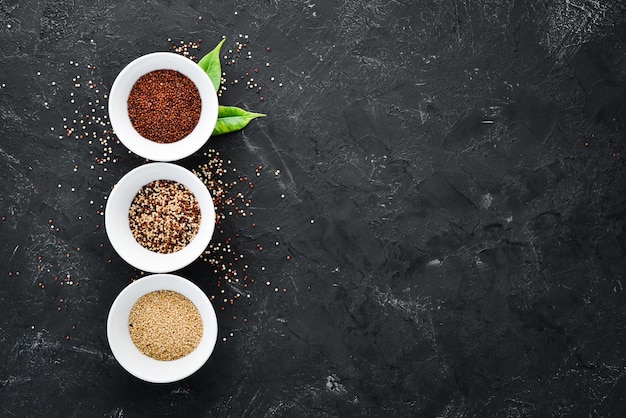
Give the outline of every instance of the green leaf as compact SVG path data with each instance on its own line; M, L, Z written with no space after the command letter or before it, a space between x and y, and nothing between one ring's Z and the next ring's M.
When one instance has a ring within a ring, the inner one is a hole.
M265 114L249 112L240 108L232 106L220 106L218 108L218 118L212 135L215 136L237 131L244 128L253 119L266 116Z
M220 52L222 46L226 40L226 38L223 38L214 49L205 55L197 64L204 70L211 80L216 92L219 90L221 82L221 71Z

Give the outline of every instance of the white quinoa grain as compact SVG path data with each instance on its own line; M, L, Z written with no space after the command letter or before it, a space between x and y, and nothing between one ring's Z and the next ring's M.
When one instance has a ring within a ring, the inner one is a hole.
M190 354L199 344L203 334L203 323L199 311L193 303L182 294L169 290L157 290L140 297L131 309L128 321L131 339L140 351L144 354L155 359L164 361L175 360Z

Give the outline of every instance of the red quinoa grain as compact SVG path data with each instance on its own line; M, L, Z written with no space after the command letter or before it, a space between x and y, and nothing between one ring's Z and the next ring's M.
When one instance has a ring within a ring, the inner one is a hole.
M201 110L201 99L197 88L193 81L180 72L172 70L157 70L146 74L138 79L131 90L128 100L128 112L132 125L140 135L152 141L160 143L170 143L179 141L191 133L199 121Z

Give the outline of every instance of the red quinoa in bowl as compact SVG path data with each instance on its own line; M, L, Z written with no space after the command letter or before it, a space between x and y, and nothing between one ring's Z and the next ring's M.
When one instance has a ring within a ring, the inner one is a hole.
M173 70L156 70L148 73L139 78L132 87L128 100L128 114L133 127L141 136L152 141L160 143L170 143L179 141L191 133L199 122L202 104L198 89L192 80L180 72Z

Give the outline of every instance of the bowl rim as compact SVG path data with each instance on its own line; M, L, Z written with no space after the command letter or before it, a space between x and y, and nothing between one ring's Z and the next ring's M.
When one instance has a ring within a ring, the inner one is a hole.
M177 275L167 273L148 275L134 281L124 288L117 296L110 307L107 319L107 339L112 353L120 365L132 375L142 380L153 383L169 383L183 379L194 373L204 365L213 352L217 341L218 325L215 310L206 294L195 284L189 280ZM203 335L196 349L186 356L179 359L169 361L157 360L142 353L131 340L128 328L128 318L132 307L141 296L156 290L171 290L179 293L192 301L200 313L203 323Z
M172 52L153 52L136 58L124 67L115 78L109 94L108 105L109 118L115 135L129 150L141 157L154 161L176 161L191 155L202 147L210 137L217 121L219 107L216 91L209 77L199 65L190 59ZM142 137L133 127L128 114L128 96L135 82L142 76L152 71L169 69L177 71L190 78L196 86L201 98L202 106L200 118L194 130L184 138L176 142L163 144Z
M210 242L215 229L216 217L213 200L210 192L199 178L189 170L176 164L161 162L145 163L133 169L123 176L114 186L108 197L105 209L105 230L112 246L120 257L129 264L138 269L152 273L168 273L184 268L199 258L206 249ZM173 180L186 186L194 195L200 207L201 213L200 226L196 235L185 247L175 253L161 253L150 251L137 242L132 234L128 220L128 213L133 199L143 186L155 180Z

